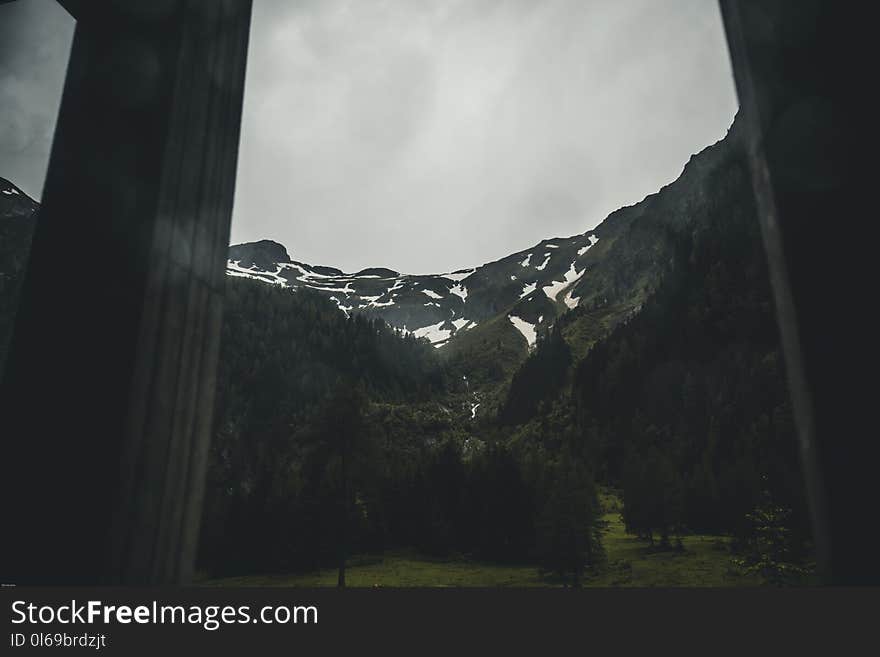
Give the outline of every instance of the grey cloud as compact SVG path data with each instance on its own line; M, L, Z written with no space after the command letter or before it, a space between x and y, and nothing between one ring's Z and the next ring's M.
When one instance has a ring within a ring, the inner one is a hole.
M718 7L712 0L284 0L255 0L232 232L234 242L270 238L284 243L296 258L351 270L380 265L417 273L468 267L495 259L548 237L585 232L620 206L632 204L677 177L690 155L723 136L737 107ZM0 172L37 196L42 183L73 23L53 0L22 0L0 7Z
M705 0L607 0L485 1L271 2L256 0L233 232L234 241L271 238L282 242L300 259L332 264L351 270L378 264L416 273L476 265L528 246L546 237L585 232L616 208L636 202L676 177L691 154L722 137L735 112L736 103L718 6Z
M65 74L74 24L73 19L53 0L27 0L0 5L0 175L13 181L27 193L35 198L40 199Z

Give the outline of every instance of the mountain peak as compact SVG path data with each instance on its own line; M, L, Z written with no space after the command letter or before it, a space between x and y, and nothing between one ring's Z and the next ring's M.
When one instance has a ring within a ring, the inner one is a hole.
M281 244L272 240L264 239L255 242L251 242L230 246L228 260L237 262L242 267L246 269L256 267L262 270L270 270L274 271L278 263L289 263L291 260L285 247Z
M387 268L376 267L362 269L353 275L359 277L395 278L401 275L400 273Z

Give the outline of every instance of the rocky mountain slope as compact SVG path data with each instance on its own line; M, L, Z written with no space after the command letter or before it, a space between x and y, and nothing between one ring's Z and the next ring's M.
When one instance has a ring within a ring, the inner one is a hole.
M380 317L391 326L427 339L436 347L442 347L455 335L472 329L502 313L506 313L511 325L519 331L530 346L535 344L537 333L566 308L576 307L579 300L572 290L587 270L585 255L598 241L598 237L591 231L573 237L544 240L532 248L472 269L429 275L402 274L386 268L372 268L353 273L346 273L332 267L314 266L291 259L284 246L268 240L231 246L227 271L230 276L247 277L296 289L311 289L329 297L345 314L358 313Z

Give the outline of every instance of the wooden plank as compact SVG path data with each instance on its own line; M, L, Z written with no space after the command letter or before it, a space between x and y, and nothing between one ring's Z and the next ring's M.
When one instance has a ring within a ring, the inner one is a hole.
M865 175L876 168L860 143L874 128L863 120L864 95L859 92L874 75L868 68L870 41L859 30L872 23L864 7L828 0L753 2L745 0L720 0L742 112L747 126L749 158L770 271L800 446L805 484L810 502L819 569L826 582L838 584L880 584L880 567L873 551L879 537L876 523L864 521L876 514L877 493L871 489L878 455L877 440L865 440L874 422L867 381L876 376L868 356L875 342L876 322L861 311L873 294L868 286L874 275L868 268L873 256L864 253L873 243L864 239L866 219L875 213L866 193Z
M90 3L90 12L78 19L44 194L0 400L5 429L4 462L11 472L4 482L4 494L23 500L13 511L6 546L13 569L2 581L24 583L183 583L192 575L213 406L225 264L233 200L251 1L174 0L156 3Z

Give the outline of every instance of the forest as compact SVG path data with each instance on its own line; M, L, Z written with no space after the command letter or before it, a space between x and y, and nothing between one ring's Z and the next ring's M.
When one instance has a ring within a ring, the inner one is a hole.
M406 337L378 320L345 317L326 299L245 280L229 279L215 432L199 563L212 577L338 568L342 584L346 558L408 547L425 555L506 564L531 564L554 580L578 586L584 574L604 562L602 490L618 492L625 529L645 542L646 549L675 550L685 536L702 533L728 536L733 556L745 565L759 564L766 579L786 583L809 567L810 538L791 415L768 281L755 223L721 220L715 228L679 238L671 264L639 312L610 332L577 361L564 337L566 326L592 310L586 307L565 315L497 391L498 405L488 416L473 419L460 358L444 358L425 342Z
M357 313L348 319L325 299L248 280L229 279L217 407L199 564L210 577L338 569L338 584L345 584L345 563L354 555L413 549L423 556L498 564L530 564L551 581L576 586L605 564L609 509L648 551L679 551L690 536L723 536L732 563L770 583L798 583L810 569L812 547L790 404L770 287L748 173L734 127L725 141L693 159L681 179L642 204L606 219L624 247L610 269L598 269L604 291L561 314L532 350L519 356L509 342L490 333L439 349ZM636 210L656 215L629 220ZM625 300L632 306L626 313L616 311Z

